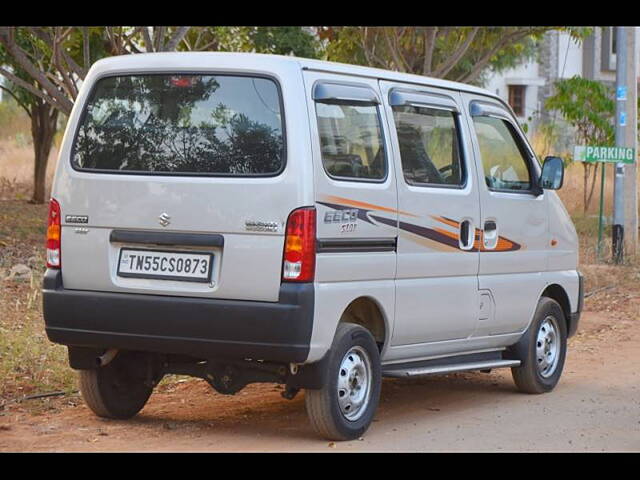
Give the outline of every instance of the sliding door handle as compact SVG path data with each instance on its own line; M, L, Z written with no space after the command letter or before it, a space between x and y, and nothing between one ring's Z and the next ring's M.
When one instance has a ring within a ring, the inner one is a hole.
M475 230L473 227L471 220L464 220L460 223L459 240L459 245L460 249L465 250L470 250L474 247L475 234Z

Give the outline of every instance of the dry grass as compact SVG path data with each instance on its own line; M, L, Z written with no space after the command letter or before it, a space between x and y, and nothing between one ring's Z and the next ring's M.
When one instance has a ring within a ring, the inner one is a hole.
M31 145L22 145L14 139L0 140L0 200L27 200L31 197L34 171L34 155ZM47 191L48 193L54 174L58 151L54 146L50 155L47 171Z
M3 402L19 399L27 395L60 390L69 391L75 388L74 373L68 368L66 347L50 343L46 336L42 316L41 280L44 270L44 239L47 206L28 204L32 194L33 156L29 117L17 106L0 102L0 380L0 410ZM10 268L19 263L25 264L32 268L31 279L23 281L4 280ZM51 154L48 171L48 185L51 185L57 152L54 148Z
M12 139L24 145L31 145L30 124L30 119L26 112L15 103L7 102L0 102L0 140L8 140Z
M44 331L42 316L41 279L44 272L44 239L47 205L31 205L24 201L2 201L0 211L0 377L0 402L30 394L60 390L70 391L74 388L74 376L67 364L66 347L50 343ZM31 278L27 281L3 280L10 267L21 262L32 268Z
M31 198L34 169L34 157L32 141L30 130L30 120L27 114L19 107L14 104L4 102L0 102L0 200L9 200L16 199L21 200ZM47 171L47 185L50 185L54 174L59 144L63 133L61 130L56 136L49 160Z

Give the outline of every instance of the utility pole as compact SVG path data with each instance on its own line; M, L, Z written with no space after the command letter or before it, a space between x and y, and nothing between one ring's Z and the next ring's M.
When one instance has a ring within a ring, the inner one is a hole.
M627 100L628 95L627 80L627 28L618 26L616 30L616 106L615 129L615 141L616 147L625 147L625 135L628 123ZM615 164L614 198L614 204L612 238L612 256L614 263L622 263L624 259L624 199L625 165L620 162Z
M638 243L638 200L637 177L637 149L638 145L637 116L638 112L637 105L638 59L638 27L628 27L626 36L628 57L627 77L628 93L627 109L628 113L626 133L626 146L634 149L635 154L634 163L626 165L624 184L625 201L624 214L624 249L627 255L636 255Z

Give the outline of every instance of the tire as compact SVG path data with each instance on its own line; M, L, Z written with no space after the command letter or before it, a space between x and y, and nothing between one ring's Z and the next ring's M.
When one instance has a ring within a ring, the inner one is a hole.
M567 322L562 309L556 301L550 298L542 297L539 302L531 325L520 341L510 349L512 358L521 360L521 366L511 369L513 378L517 388L524 393L539 394L551 391L559 381L564 365L567 348Z
M359 325L348 323L340 323L336 331L328 359L325 385L319 390L306 389L305 394L305 405L308 416L313 427L320 435L329 440L352 440L362 436L372 421L379 402L381 386L381 372L379 351L376 343L370 332Z
M144 367L146 363L142 357L128 352L119 352L111 362L104 366L94 369L79 371L80 391L87 406L99 417L114 419L127 419L133 417L144 407L152 392L153 387L148 385Z

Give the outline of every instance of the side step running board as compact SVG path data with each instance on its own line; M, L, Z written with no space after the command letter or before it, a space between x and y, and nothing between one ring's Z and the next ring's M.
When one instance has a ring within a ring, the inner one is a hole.
M491 360L462 363L452 363L443 365L421 366L411 367L410 365L398 366L391 365L384 367L382 372L383 376L390 377L404 378L409 377L448 373L475 370L480 370L496 368L512 367L516 367L520 365L520 360L506 360L500 359L498 360Z

